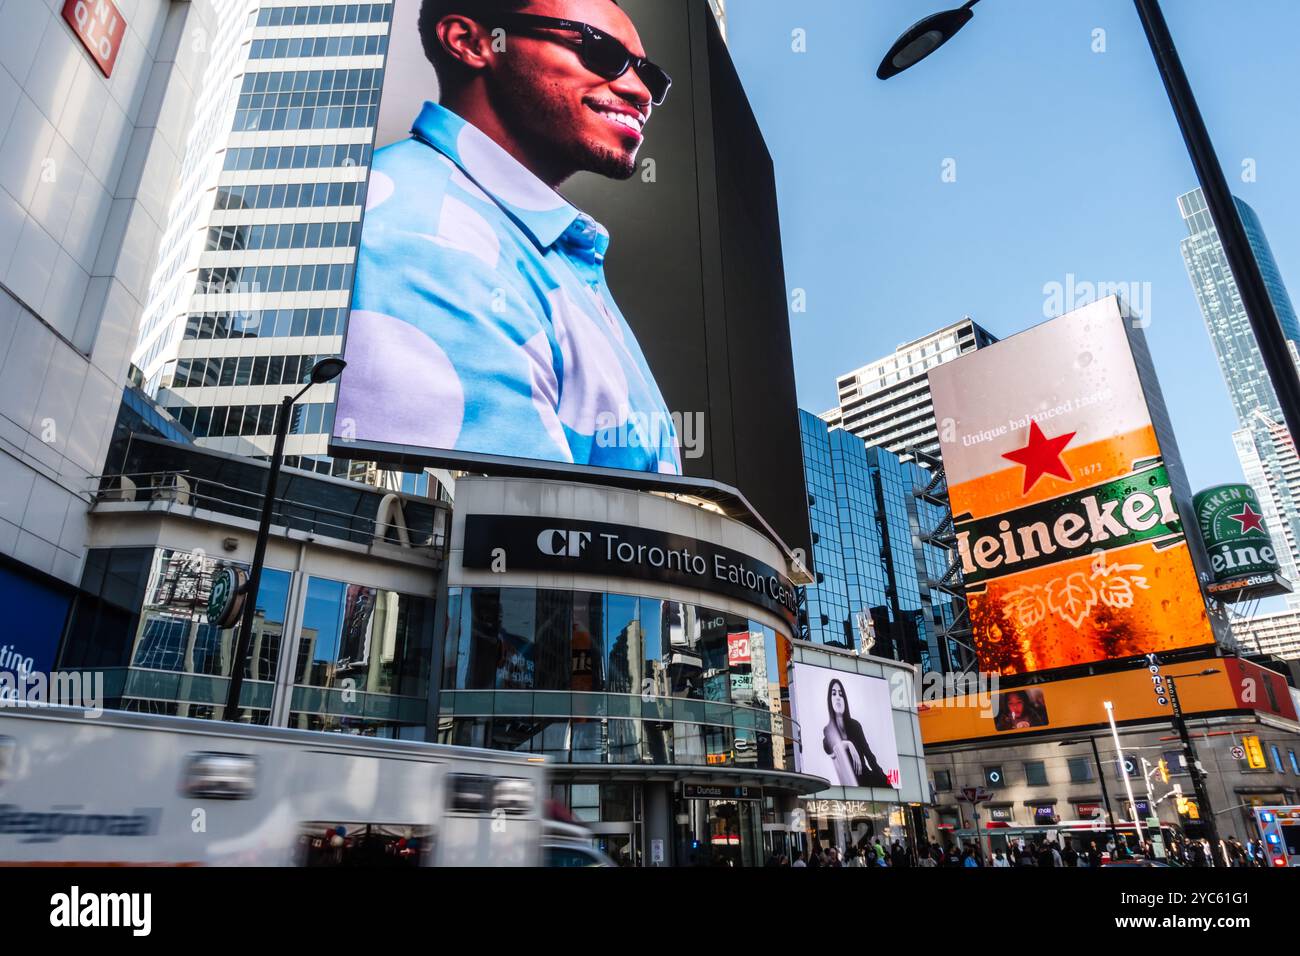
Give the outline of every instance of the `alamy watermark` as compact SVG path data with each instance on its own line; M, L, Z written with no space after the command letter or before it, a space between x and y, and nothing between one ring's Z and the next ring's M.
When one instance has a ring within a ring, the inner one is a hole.
M640 412L621 407L616 411L602 411L597 414L595 424L595 444L602 448L640 448L655 449L663 445L662 438L670 434L676 434L684 459L697 459L703 455L703 439L705 424L703 412Z
M86 717L97 718L104 713L104 677L102 671L52 671L48 673L32 669L32 660L18 655L7 646L0 648L0 708L14 707L21 708L57 705L82 709Z
M994 672L943 672L918 670L912 675L899 671L890 677L891 706L897 710L930 709L939 707L954 708L977 708L981 717L993 718L997 715L996 699L999 691L999 675Z
M1151 316L1152 282L1148 281L1098 281L1080 280L1072 273L1067 273L1064 283L1054 280L1045 283L1041 289L1044 296L1043 313L1044 318L1054 318L1099 300L1115 295L1127 306L1129 316L1135 328L1145 329L1150 326Z

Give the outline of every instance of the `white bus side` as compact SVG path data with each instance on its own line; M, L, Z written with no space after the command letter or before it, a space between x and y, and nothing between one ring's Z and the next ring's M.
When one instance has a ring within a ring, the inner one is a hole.
M96 717L65 707L4 707L0 709L0 865L117 864L137 865L404 866L539 866L546 767L536 758L487 750L108 711Z

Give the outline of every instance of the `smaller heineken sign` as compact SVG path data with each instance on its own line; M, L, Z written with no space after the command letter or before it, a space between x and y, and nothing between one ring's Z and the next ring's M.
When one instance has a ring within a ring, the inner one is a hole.
M207 611L208 623L219 628L227 628L235 626L238 622L245 602L244 587L246 576L242 570L231 566L225 566L214 573L208 599Z
M1194 497L1194 508L1211 564L1212 579L1207 588L1219 600L1232 601L1284 593L1290 590L1281 576L1275 548L1264 522L1263 510L1253 489L1247 484L1224 484L1201 491Z

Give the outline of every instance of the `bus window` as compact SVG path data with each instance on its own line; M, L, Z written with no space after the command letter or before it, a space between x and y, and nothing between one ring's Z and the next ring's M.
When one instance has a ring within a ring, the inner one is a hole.
M417 867L426 862L432 843L433 828L425 826L359 823L308 822L300 825L298 843L298 865L305 867L351 867L356 866L394 868Z

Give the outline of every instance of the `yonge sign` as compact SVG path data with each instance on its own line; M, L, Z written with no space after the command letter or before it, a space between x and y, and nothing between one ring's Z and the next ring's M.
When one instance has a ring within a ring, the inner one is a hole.
M983 670L1006 675L1028 673L1215 642L1187 533L1192 504L1167 426L1162 400L1142 335L1111 297L934 368L929 375L954 521L955 546L963 571L975 647Z

